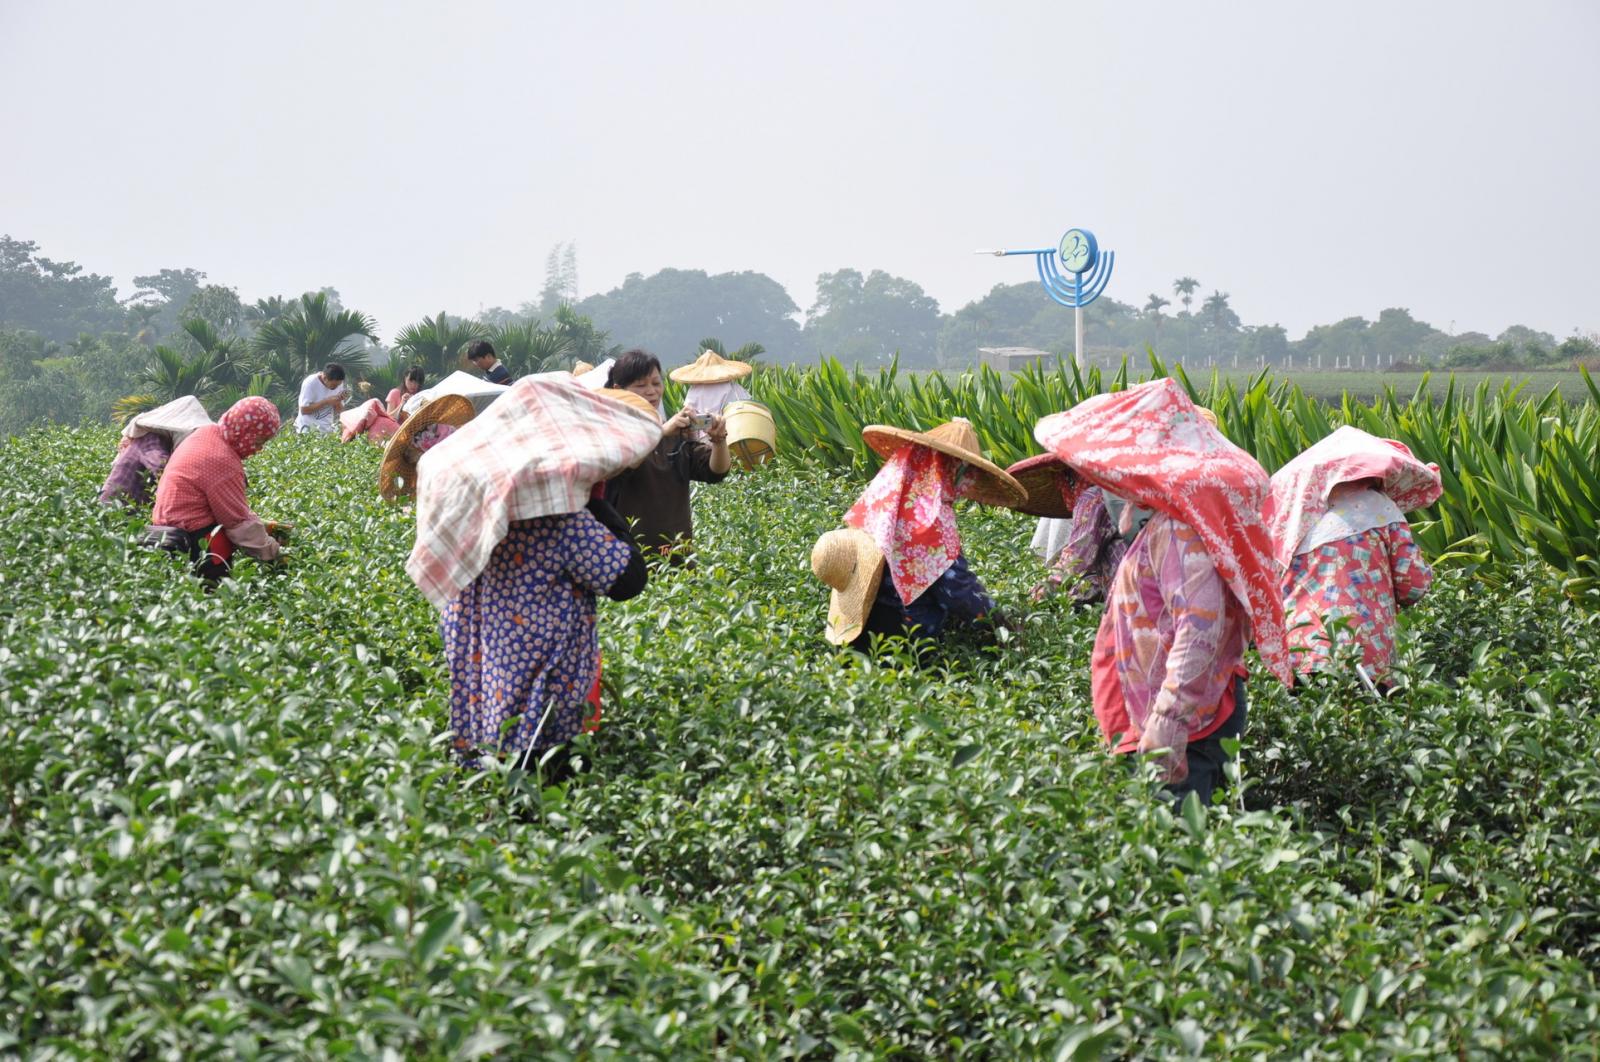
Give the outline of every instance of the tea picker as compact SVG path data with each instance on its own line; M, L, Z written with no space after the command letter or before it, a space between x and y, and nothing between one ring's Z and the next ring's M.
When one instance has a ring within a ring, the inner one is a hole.
M752 364L726 359L708 348L692 363L673 370L669 377L676 382L686 384L685 405L691 406L702 415L722 415L727 425L729 450L745 469L749 470L764 464L775 456L775 426L770 410L764 405L755 401L747 390L737 382L753 372Z

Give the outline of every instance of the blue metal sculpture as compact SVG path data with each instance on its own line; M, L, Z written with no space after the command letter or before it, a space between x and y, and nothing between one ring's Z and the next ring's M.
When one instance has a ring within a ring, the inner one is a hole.
M1048 295L1059 304L1075 310L1075 361L1079 368L1083 368L1083 309L1102 294L1108 283L1114 267L1115 251L1100 252L1095 236L1089 230L1075 228L1067 231L1062 238L1059 247L1040 249L979 251L997 256L1035 255L1039 277ZM1059 270L1056 263L1058 256L1062 265Z

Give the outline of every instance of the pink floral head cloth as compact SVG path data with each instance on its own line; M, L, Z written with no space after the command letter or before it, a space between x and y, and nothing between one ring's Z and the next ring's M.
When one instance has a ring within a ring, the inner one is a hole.
M1202 414L1182 387L1170 379L1158 379L1120 392L1093 396L1068 411L1043 418L1035 427L1035 438L1087 481L1130 502L1166 514L1190 526L1201 537L1210 558L1249 617L1252 636L1267 668L1287 685L1293 677L1285 641L1283 605L1268 532L1261 513L1270 481L1257 460L1225 438Z
M281 423L278 411L270 401L261 396L251 396L237 402L219 418L218 424L224 440L242 460L256 453L278 432Z

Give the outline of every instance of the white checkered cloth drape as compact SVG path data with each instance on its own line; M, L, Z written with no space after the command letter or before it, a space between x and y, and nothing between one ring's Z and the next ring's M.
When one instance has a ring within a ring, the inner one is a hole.
M441 609L483 571L511 521L575 512L586 506L594 485L637 463L653 450L661 438L660 424L646 414L581 386L570 374L559 372L525 377L475 419L423 455L418 467L417 536L405 569L427 599Z

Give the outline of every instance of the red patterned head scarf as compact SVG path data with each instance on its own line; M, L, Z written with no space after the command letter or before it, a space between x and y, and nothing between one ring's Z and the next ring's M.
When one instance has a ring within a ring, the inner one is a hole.
M1091 397L1070 410L1044 418L1035 426L1035 438L1086 480L1137 505L1163 512L1195 529L1217 569L1248 614L1253 637L1265 665L1287 685L1292 675L1285 640L1283 605L1269 535L1261 511L1268 489L1268 475L1255 459L1229 441L1203 417L1184 389L1171 379L1159 379L1119 392Z
M1336 485L1367 479L1382 480L1382 490L1403 513L1424 508L1438 500L1443 490L1438 465L1421 463L1400 441L1378 437L1346 424L1289 461L1273 475L1264 514L1273 539L1276 560L1286 569L1292 563L1294 552L1304 534L1327 510L1329 494Z
M242 460L256 453L279 431L280 418L276 407L264 397L252 396L239 401L220 417L218 422L224 440Z
M890 578L903 603L908 605L921 595L956 561L961 549L953 505L958 490L956 480L958 460L926 446L912 444L901 447L885 463L852 508L845 514L843 522L868 534L883 552Z

